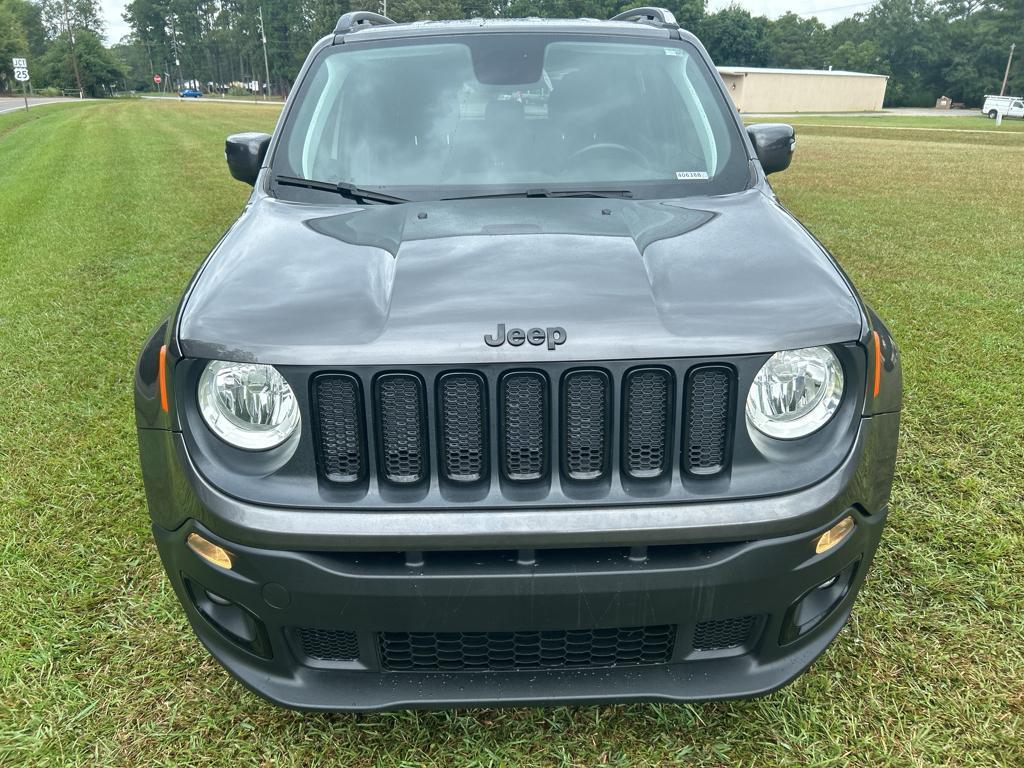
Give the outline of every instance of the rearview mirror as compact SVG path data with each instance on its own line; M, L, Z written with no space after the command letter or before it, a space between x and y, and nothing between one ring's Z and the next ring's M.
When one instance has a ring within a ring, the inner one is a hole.
M230 135L225 141L225 156L231 175L236 179L251 185L255 183L267 151L272 136L264 133L247 132Z
M789 167L795 147L795 131L792 125L785 124L761 123L748 126L747 131L765 175L785 170Z

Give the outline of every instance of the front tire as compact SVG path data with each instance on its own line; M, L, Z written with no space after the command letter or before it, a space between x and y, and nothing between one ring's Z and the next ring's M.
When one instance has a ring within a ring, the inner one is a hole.
M993 109L988 112L988 117L991 119L995 119L997 115L997 110Z

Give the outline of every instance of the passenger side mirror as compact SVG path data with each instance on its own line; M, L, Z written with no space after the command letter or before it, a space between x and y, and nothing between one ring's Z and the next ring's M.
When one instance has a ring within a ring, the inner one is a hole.
M785 170L789 167L795 147L795 131L792 125L785 124L763 123L748 126L747 131L754 148L756 154L765 174L769 174Z
M238 180L254 186L272 136L264 133L247 132L230 135L225 141L225 156L231 175Z

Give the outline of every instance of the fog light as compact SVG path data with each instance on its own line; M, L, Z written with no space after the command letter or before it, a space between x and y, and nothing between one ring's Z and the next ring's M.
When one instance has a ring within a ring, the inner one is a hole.
M209 590L205 590L206 597L213 603L222 606L227 606L232 604L231 601Z
M824 553L838 545L854 528L854 521L852 516L846 516L830 529L818 537L815 541L815 552L818 554Z
M791 605L784 620L780 636L780 643L785 644L793 641L809 632L823 623L838 607L850 592L861 559L859 557L832 577L807 591Z
M273 654L266 627L258 617L246 608L212 591L182 574L184 584L193 605L202 617L218 632L228 640L244 649L264 658L271 658ZM198 537L209 545L207 540Z
M202 558L212 564L228 570L232 569L232 556L228 551L197 533L193 532L188 535L186 542L189 548Z

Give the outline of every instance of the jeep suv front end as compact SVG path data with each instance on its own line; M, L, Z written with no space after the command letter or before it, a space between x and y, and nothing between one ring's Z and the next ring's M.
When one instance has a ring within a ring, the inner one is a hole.
M663 13L645 9L619 20L392 24L373 14L350 14L310 54L273 138L247 133L228 142L233 174L255 184L248 207L195 276L176 313L155 332L142 351L135 381L140 453L154 535L169 578L197 635L216 658L249 688L287 707L342 710L643 700L702 700L763 694L788 682L821 654L843 626L881 538L893 476L901 395L899 355L888 332L824 249L776 202L764 173L787 164L793 133L780 125L747 135L701 45Z

